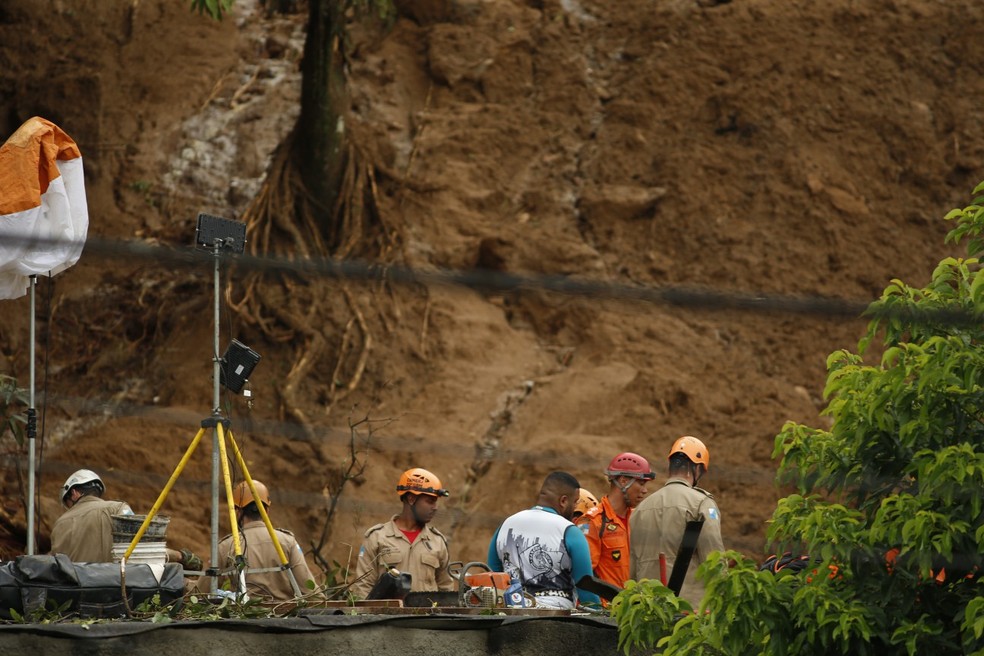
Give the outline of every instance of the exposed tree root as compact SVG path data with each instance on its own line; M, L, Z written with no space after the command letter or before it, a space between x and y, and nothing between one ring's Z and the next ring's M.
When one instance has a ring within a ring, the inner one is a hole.
M370 286L370 291L373 297L375 307L380 320L387 334L393 334L394 328L390 322L386 312L384 312L379 297L379 293L387 284L385 280L382 280L376 285Z
M254 71L249 80L235 91L229 102L230 106L234 108L237 106L240 97L247 92L258 77L262 69L260 66L257 66Z
M320 371L331 371L324 409L329 414L336 404L358 388L368 363L374 337L367 320L346 283L320 279L300 280L287 274L271 275L248 271L239 285L226 285L226 303L243 321L276 342L303 340L280 391L282 414L308 427L312 418L303 411L300 394L309 378ZM376 182L376 168L352 142L347 146L344 172L336 203L330 212L310 197L293 162L293 134L276 151L261 189L243 215L247 226L247 247L251 254L310 259L315 258L369 256L379 252L396 253L399 232L386 225L379 210L379 192ZM338 349L332 352L330 330L345 325ZM340 319L339 309L350 313L349 320ZM337 302L339 288L345 300L344 307ZM383 319L387 332L393 330ZM334 362L323 362L333 356Z
M310 420L300 408L301 404L298 399L298 390L322 355L325 349L326 343L323 335L319 332L313 332L302 347L300 356L295 362L287 376L286 382L281 391L284 416L293 418L304 427L305 433L309 433Z
M426 355L426 342L429 325L429 319L431 307L431 301L428 297L423 316L418 349L423 357Z
M336 403L346 397L357 388L362 378L372 346L372 336L363 314L356 303L349 289L343 284L342 289L354 317L348 323L344 332L342 345L339 351L335 369L333 373L328 399L325 405L325 413L329 414ZM341 369L346 353L350 332L354 322L358 323L362 336L362 343L354 372L347 383L342 384L340 377Z
M248 271L238 283L228 282L225 292L227 305L241 320L271 341L299 343L282 385L278 390L282 418L294 419L311 438L313 423L325 420L342 401L357 391L363 382L373 348L373 330L360 301L367 300L388 335L400 327L403 314L393 291L384 279L360 299L345 281L316 277L307 280L295 274ZM248 250L252 255L303 258L364 258L386 263L399 257L402 229L383 218L377 177L398 180L403 177L376 165L358 146L353 134L344 149L345 161L334 208L317 203L305 186L293 154L296 131L277 149L260 190L244 214ZM338 575L324 553L339 500L348 482L359 477L365 467L372 427L368 417L350 426L352 439L347 466L328 458L320 440L308 439L314 456L312 465L327 475L325 522L319 540L311 545L314 558L332 580ZM323 401L324 416L313 417L303 409L311 405L313 397ZM369 437L362 441L357 427L364 422L369 428ZM426 340L429 304L420 339ZM386 316L389 307L396 318L394 323Z
M416 126L411 149L408 159L402 182L405 186L409 182L411 175L412 167L418 151L418 143L422 137L427 125L426 121L427 113L430 107L434 85L432 81L428 88L424 109L421 113L422 119ZM406 194L401 194L401 206Z

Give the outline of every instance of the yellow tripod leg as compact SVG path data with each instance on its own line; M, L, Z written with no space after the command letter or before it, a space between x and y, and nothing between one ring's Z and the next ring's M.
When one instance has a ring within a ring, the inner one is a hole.
M176 482L191 456L197 447L205 432L205 428L200 428L198 432L176 467L169 480L163 489L123 556L124 560L128 559L148 528L152 520L163 504L169 492Z
M233 540L234 553L237 558L242 555L242 551L234 504L232 489L231 478L225 442L225 433L221 422L217 422L216 427L218 435L218 445L223 478L227 499L227 503ZM231 440L231 432L229 436Z
M277 537L263 503L259 501L260 497L255 487L253 479L249 473L247 466L235 441L231 431L228 434L231 447L254 499L258 501L256 506L266 527L272 542L276 550L282 566L285 570L291 583L295 596L300 597L302 594L292 570L288 566L289 561Z

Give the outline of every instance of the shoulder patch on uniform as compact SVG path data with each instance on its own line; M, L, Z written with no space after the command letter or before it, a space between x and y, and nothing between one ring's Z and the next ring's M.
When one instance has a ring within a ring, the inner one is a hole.
M713 495L705 489L695 486L692 489L696 490L702 493L708 497L713 499Z
M371 527L364 532L364 537L369 537L371 533L372 533L381 529L385 526L385 523L381 523Z
M712 520L720 520L720 510L716 507L710 507L707 512L707 517Z
M586 537L590 532L590 523L582 523L576 526L578 526L581 531Z

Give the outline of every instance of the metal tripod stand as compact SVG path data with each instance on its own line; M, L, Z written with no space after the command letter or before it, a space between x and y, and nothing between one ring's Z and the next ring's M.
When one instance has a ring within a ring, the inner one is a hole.
M214 328L213 355L213 406L212 415L202 420L200 428L148 514L132 540L121 561L123 567L163 504L167 496L207 431L211 430L213 435L212 470L212 502L210 566L206 572L211 578L211 591L216 593L220 572L218 545L220 468L227 502L235 557L235 579L241 587L240 593L245 593L243 574L248 572L242 550L239 528L234 508L231 477L226 445L230 446L254 499L260 499L245 462L231 432L229 420L222 415L220 407L220 386L222 358L219 354L219 332L220 262L223 248L228 246L223 238L216 238L210 241L214 260ZM266 527L279 558L280 568L289 578L295 597L301 597L301 591L271 522L262 502L257 501L256 506ZM208 215L199 215L199 230L201 234L202 218Z

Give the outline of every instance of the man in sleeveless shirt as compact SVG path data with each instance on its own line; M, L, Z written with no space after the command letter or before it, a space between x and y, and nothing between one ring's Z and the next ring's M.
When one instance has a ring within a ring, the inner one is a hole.
M570 521L579 495L580 486L576 478L566 472L555 471L548 475L541 486L536 506L508 517L498 528L489 545L488 564L493 571L506 572L522 584L524 591L534 596L538 606L559 609L572 609L579 603L583 605L597 605L601 603L597 595L576 588L574 584L584 576L592 574L590 551L583 533Z

